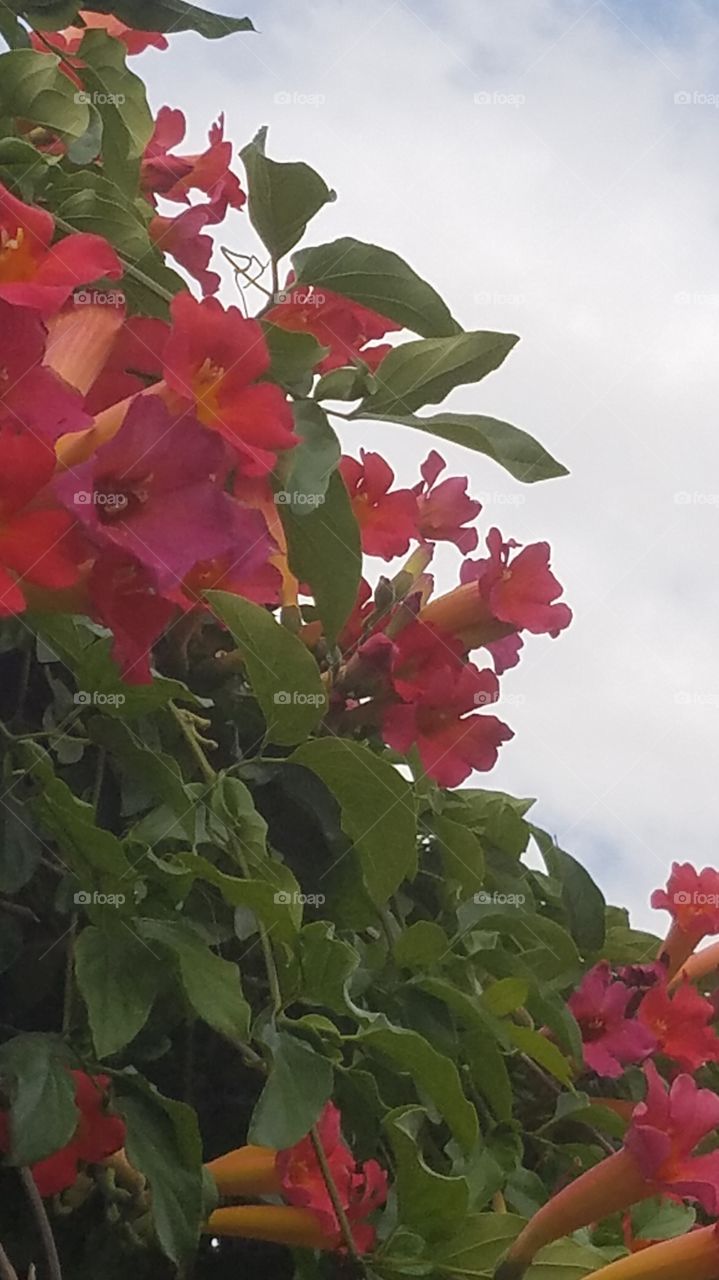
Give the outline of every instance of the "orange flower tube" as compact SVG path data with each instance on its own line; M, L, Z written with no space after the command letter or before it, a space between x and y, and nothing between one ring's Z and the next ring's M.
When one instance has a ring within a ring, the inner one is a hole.
M680 1237L664 1241L614 1262L592 1273L592 1280L719 1280L719 1240L715 1225L691 1231Z
M719 970L719 941L691 955L684 963L679 971L670 982L670 988L676 987L686 978L692 981L698 981L709 974Z
M431 601L420 610L419 619L423 623L435 625L441 630L457 637L469 650L510 635L516 628L495 618L480 594L476 582L469 582Z
M564 1188L538 1211L516 1239L495 1273L496 1280L520 1280L540 1249L557 1239L650 1197L658 1192L656 1186L646 1180L637 1163L627 1150L621 1150L603 1161Z
M85 396L102 370L125 319L124 308L119 306L95 304L77 304L70 310L63 311L50 321L48 343L44 363Z
M338 1242L324 1232L318 1216L310 1210L292 1206L256 1205L243 1205L218 1209L213 1212L203 1228L203 1233L211 1235L250 1239L312 1249L333 1250Z
M222 1155L204 1166L215 1181L221 1196L238 1196L246 1198L258 1196L280 1194L280 1179L276 1170L276 1160L277 1152L271 1148L254 1145L247 1145Z

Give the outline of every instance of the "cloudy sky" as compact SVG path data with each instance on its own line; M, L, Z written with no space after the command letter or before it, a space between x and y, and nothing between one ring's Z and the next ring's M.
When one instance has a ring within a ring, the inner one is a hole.
M451 407L501 416L532 432L571 469L569 479L522 487L489 461L459 448L442 448L455 473L468 473L487 520L521 541L548 539L576 621L559 640L530 640L519 668L505 677L506 718L517 732L487 784L539 799L535 817L592 870L611 900L631 905L637 925L664 931L663 918L648 910L648 897L675 858L717 865L714 804L719 756L719 672L717 668L719 485L717 330L719 322L718 25L711 6L682 0L426 0L225 0L224 13L251 16L260 32L208 45L191 35L173 37L171 52L142 57L154 108L165 102L185 110L194 144L221 108L237 148L268 123L270 155L309 161L338 192L338 202L318 215L305 244L349 234L395 249L438 288L465 327L514 331L523 339L503 367L477 388L455 392ZM381 448L403 482L414 481L425 444L401 428L365 425L344 431L345 445ZM245 252L258 248L246 218L239 215L224 229L224 242ZM446 554L439 575L445 589L455 582L459 558Z

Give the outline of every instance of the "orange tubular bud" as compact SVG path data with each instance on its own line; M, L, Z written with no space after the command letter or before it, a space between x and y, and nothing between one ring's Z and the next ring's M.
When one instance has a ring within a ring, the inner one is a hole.
M124 308L112 305L78 304L69 311L64 311L48 322L49 337L44 363L85 396L103 368L125 319Z
M658 1243L648 1248L612 1263L592 1273L592 1280L680 1280L719 1280L719 1241L715 1225L688 1232L683 1236Z
M280 1190L280 1181L275 1168L277 1152L271 1148L253 1145L247 1145L223 1155L205 1165L215 1182L221 1196L237 1196L246 1198L277 1194Z
M658 958L667 964L667 979L672 979L685 964L688 959L692 956L700 939L685 931L678 922L674 920L665 940L661 945Z
M686 978L692 981L698 981L709 974L719 970L719 941L690 956L671 980L670 988L676 987Z
M244 1205L218 1209L211 1214L203 1229L204 1233L222 1237L243 1238L312 1249L333 1250L338 1243L324 1234L317 1216L309 1210L290 1206Z
M480 595L477 582L469 582L444 595L432 600L420 610L419 617L421 622L435 625L441 630L457 637L468 651L511 634L515 628L494 618Z
M632 1156L624 1149L603 1161L561 1190L534 1215L514 1242L495 1273L496 1280L520 1280L539 1250L551 1242L656 1194L657 1188L645 1179Z

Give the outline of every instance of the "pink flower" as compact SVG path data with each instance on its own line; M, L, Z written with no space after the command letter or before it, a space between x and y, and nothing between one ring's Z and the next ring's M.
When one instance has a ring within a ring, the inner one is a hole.
M677 1076L668 1091L652 1062L644 1066L648 1087L645 1101L637 1105L624 1140L625 1149L633 1156L644 1178L662 1193L669 1193L698 1201L709 1214L716 1216L719 1212L719 1150L703 1155L693 1155L695 1148L719 1126L719 1097L712 1090L699 1088L691 1076L684 1074Z
M271 324L290 331L311 333L323 347L329 348L329 352L317 365L317 372L326 373L336 368L356 364L359 359L372 371L376 371L381 362L391 349L388 344L366 345L370 342L402 327L398 324L324 287L320 289L310 285L296 284L294 274L290 274L286 282L281 301L268 312L265 318Z
M142 164L141 176L143 189L148 196L159 195L168 200L188 204L190 190L197 190L209 195L219 222L224 217L228 206L239 210L246 203L246 196L237 177L230 169L233 151L232 144L224 139L224 115L220 116L208 133L209 146L203 153L177 156L169 153L184 140L186 129L186 121L182 111L163 106L158 112L152 137L146 149Z
M447 464L439 453L432 450L421 467L422 480L414 488L418 503L418 526L420 535L430 541L451 541L466 555L477 547L478 535L476 530L462 527L475 518L481 512L481 502L470 499L466 491L468 482L467 477L448 478L437 485L436 481Z
M668 963L669 977L673 976L705 936L719 933L719 870L708 867L699 872L690 863L680 864L674 862L666 890L655 890L651 896L651 906L655 909L663 909L670 912L673 922L660 953Z
M153 647L177 612L176 605L159 594L153 577L145 566L132 556L114 548L107 548L92 567L88 585L91 616L113 632L112 656L118 665L124 679L131 684L148 684L152 682L151 660Z
M391 467L379 454L360 449L361 462L349 456L342 457L340 468L361 532L363 549L367 555L377 555L388 561L407 552L412 539L418 537L417 522L417 501L413 491L406 489L390 490L395 477Z
M719 1061L719 1038L710 1025L716 1016L712 1002L702 997L686 979L671 998L666 985L655 985L643 998L637 1014L639 1020L656 1038L658 1051L676 1061L683 1070L692 1072L709 1062Z
M464 781L473 770L488 771L496 762L500 745L514 736L512 730L494 715L474 714L478 707L495 703L500 690L495 675L489 670L479 670L473 665L449 661L430 672L411 704L391 704L384 713L382 731L385 742L395 750L405 753L416 744L425 771L442 786L453 787Z
M214 295L220 287L221 279L217 273L208 270L214 247L214 243L210 236L201 234L206 227L217 222L211 204L189 207L173 217L155 215L149 225L149 234L153 242L162 252L170 254L199 284L204 296Z
M655 1036L649 1029L627 1016L627 1008L635 993L623 983L613 980L609 964L603 960L586 974L580 986L569 999L568 1006L578 1023L582 1036L585 1066L602 1076L617 1078L628 1064L640 1062L655 1050L656 1044Z
M199 560L209 560L233 548L255 547L257 554L269 554L271 545L262 515L244 508L223 490L230 458L220 438L202 427L189 415L175 420L156 396L135 399L118 433L83 464L58 478L55 488L62 502L75 513L98 548L111 547L135 558L149 570L160 589L177 585Z
M55 373L42 365L47 343L47 330L37 311L0 301L0 348L2 352L0 372L0 406L2 418L24 425L35 435L52 444L60 435L85 429L91 424L91 417L84 411L82 398Z
M490 556L476 561L465 561L460 574L462 583L476 581L482 598L486 603L493 617L516 628L538 634L548 633L555 638L571 622L572 613L566 604L556 602L563 589L549 569L550 548L547 542L536 543L526 547L511 559L509 553L519 545L511 540L505 543L498 528L491 528L486 541Z

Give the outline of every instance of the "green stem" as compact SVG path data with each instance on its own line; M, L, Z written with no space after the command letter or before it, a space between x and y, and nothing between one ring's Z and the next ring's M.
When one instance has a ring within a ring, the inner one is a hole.
M356 1264L364 1269L362 1258L357 1248L350 1224L341 1201L319 1134L317 1126L313 1125L310 1131L311 1140L329 1196L339 1223L343 1239L350 1256Z

